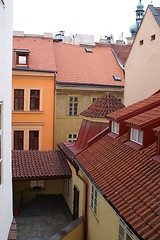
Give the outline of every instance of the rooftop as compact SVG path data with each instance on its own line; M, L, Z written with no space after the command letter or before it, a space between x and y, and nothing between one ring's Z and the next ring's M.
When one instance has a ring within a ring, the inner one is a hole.
M34 35L32 36L25 35L23 36L14 36L13 39L13 69L18 69L18 66L16 66L16 58L15 51L18 50L29 50L29 67L27 68L23 68L23 70L28 70L56 72L56 67L54 51L53 46L53 41L52 39Z
M111 113L107 116L110 120L121 121L123 118L124 122L125 120L130 118L137 114L139 114L151 109L160 105L160 92L158 92L156 93L150 97L133 104L127 107L121 109L115 112Z
M110 113L118 110L123 108L124 106L115 96L108 92L107 92L95 102L80 114L85 117L98 118L108 118L105 116Z
M53 151L55 150L50 151L20 150L13 150L12 153L12 174L13 180L32 179L48 179L69 178L71 177L71 171L67 162L67 161L62 158L60 151Z
M110 48L100 47L94 47L90 48L93 52L86 52L85 47L79 46L63 43L54 43L54 48L55 54L58 73L57 79L57 83L65 84L66 83L76 84L99 85L115 86L124 87L124 74L122 69L119 65L115 57ZM119 76L122 81L115 81L113 76Z

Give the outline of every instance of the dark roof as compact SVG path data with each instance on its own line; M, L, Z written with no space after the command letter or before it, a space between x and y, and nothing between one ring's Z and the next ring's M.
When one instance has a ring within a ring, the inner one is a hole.
M107 92L95 102L80 114L85 117L98 118L106 118L107 114L111 113L112 112L116 111L123 108L124 106L115 96L108 92Z
M71 177L71 171L69 166L66 160L62 158L60 151L53 151L55 150L47 151L46 151L24 150L13 150L12 153L12 170L13 180L34 179L48 179L67 178Z
M150 156L156 154L156 145L155 143L143 150L137 151L129 147L123 143L124 139L122 141L114 139L107 135L106 135L89 147L76 157L78 164L100 191L105 198L118 213L131 227L132 231L134 232L143 239L148 240L160 240L160 219L159 215L160 207L159 203L160 201L160 164L150 159ZM127 141L127 135L122 137Z
M125 120L130 118L136 115L144 112L160 105L160 92L158 91L153 95L148 98L145 99L131 105L127 107L121 109L115 112L111 113L106 117L110 119L110 120L114 120L118 122L122 120L125 121Z
M160 7L155 7L152 5L150 5L148 6L152 13L155 18L155 19L159 26L160 28Z

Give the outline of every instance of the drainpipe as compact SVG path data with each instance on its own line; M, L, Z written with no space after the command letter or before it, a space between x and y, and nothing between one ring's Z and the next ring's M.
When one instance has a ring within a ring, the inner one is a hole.
M81 175L79 175L79 168L78 170L76 166L75 168L77 177L85 184L85 209L84 224L84 237L83 235L84 239L85 240L87 240L87 209L88 195L88 183L83 179Z
M53 150L55 146L54 147L55 143L55 125L56 111L56 76L57 72L55 72L54 75L54 81L53 79L54 83L53 82L54 86L54 92L53 107Z

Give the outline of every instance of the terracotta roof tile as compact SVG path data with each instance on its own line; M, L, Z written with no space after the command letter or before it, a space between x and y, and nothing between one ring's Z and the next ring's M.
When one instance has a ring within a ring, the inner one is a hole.
M84 111L81 114L82 116L94 118L106 118L106 115L110 113L118 110L123 108L124 106L115 96L108 92L107 92L89 107Z
M113 54L110 48L92 47L92 53L87 53L84 47L63 43L54 43L54 47L57 67L58 72L57 81L59 83L85 84L98 85L117 86L124 87L124 75L123 71L118 64L116 59ZM115 81L113 76L119 76L122 81Z
M156 133L160 133L160 126L158 127L153 129L154 132Z
M128 119L137 114L139 114L151 109L160 105L160 92L157 92L157 93L151 96L150 97L140 101L127 107L121 109L115 112L111 113L107 116L109 119L119 121Z
M23 179L46 178L52 178L50 179L59 178L69 178L71 175L71 171L68 164L66 160L62 158L60 151L35 151L29 150L31 151L23 150L13 150L12 153L12 170L13 180Z
M154 123L160 121L160 106L157 107L152 109L141 114L139 114L125 121L125 122L127 125L141 128L145 128L144 127Z
M158 221L160 209L160 180L157 184L156 180L160 178L160 165L156 162L150 159L151 155L156 153L156 143L153 144L148 148L138 151L134 150L118 140L114 139L107 135L106 135L91 146L82 152L77 157L77 162L88 175L90 178L103 193L118 211L121 216L130 224L140 237L146 240L155 239L160 239L160 230L159 226L160 220ZM153 220L157 218L157 222Z
M52 39L48 39L32 37L14 37L13 40L13 68L16 68L16 58L15 54L14 49L18 50L23 49L27 49L30 51L29 56L29 70L33 70L52 71L56 71L55 55L54 54L53 43Z

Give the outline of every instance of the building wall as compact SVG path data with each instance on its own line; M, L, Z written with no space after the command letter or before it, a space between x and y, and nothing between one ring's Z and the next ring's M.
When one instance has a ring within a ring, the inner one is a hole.
M21 200L21 191L22 193L23 199L23 203L25 203L32 200L32 199L36 197L36 194L63 194L64 190L64 181L66 181L62 179L58 179L56 180L45 180L44 183L44 187L42 190L36 191L38 190L33 190L30 186L30 181L14 181L13 184L14 205L14 210L17 209L19 209Z
M92 104L92 98L98 98L103 95L106 91L111 91L117 98L122 100L123 103L123 90L117 89L117 92L115 89L107 88L100 89L100 90L96 89L92 89L86 88L85 90L81 88L77 89L69 88L62 87L64 88L58 88L57 86L56 93L56 107L55 138L55 149L57 145L58 144L62 142L67 142L67 138L68 134L78 134L82 121L83 117L79 114L87 108ZM69 97L71 96L78 97L79 99L79 104L78 102L79 108L78 115L76 116L69 116Z
M89 240L98 240L96 239L107 240L105 239L113 240L118 239L119 221L119 217L117 214L111 207L101 194L98 191L98 213L96 217L91 207L91 193L92 183L82 171L80 169L79 173L88 184L88 200L87 207L88 211L87 220L87 233L88 231L87 238ZM70 165L72 172L72 177L69 184L69 195L67 195L64 191L64 197L69 207L72 214L73 214L73 197L74 193L73 190L75 185L79 191L79 217L84 217L85 215L85 185L77 176L75 170L72 165ZM137 239L133 234L133 240Z
M0 101L2 104L2 160L1 164L2 166L1 170L2 177L1 175L0 194L0 240L6 240L8 236L9 231L13 215L12 214L12 183L11 160L11 97L12 61L11 52L12 54L12 15L13 5L11 0L4 0L5 4L0 0L0 55L0 81L1 85L0 90Z
M24 150L29 150L29 130L39 130L39 150L52 150L54 147L54 113L55 115L54 106L54 78L53 74L35 73L21 72L13 71L12 92L12 150L14 145L14 130L24 130ZM14 111L14 89L24 89L24 111ZM30 111L30 89L40 90L40 111Z
M125 85L124 104L127 106L148 97L158 90L160 89L160 83L159 79L160 73L160 60L159 53L160 49L159 45L160 37L160 28L157 23L149 8L148 8L138 32L134 42L127 61L125 67ZM155 34L155 40L151 40L151 36ZM139 42L143 40L143 44L141 46Z

